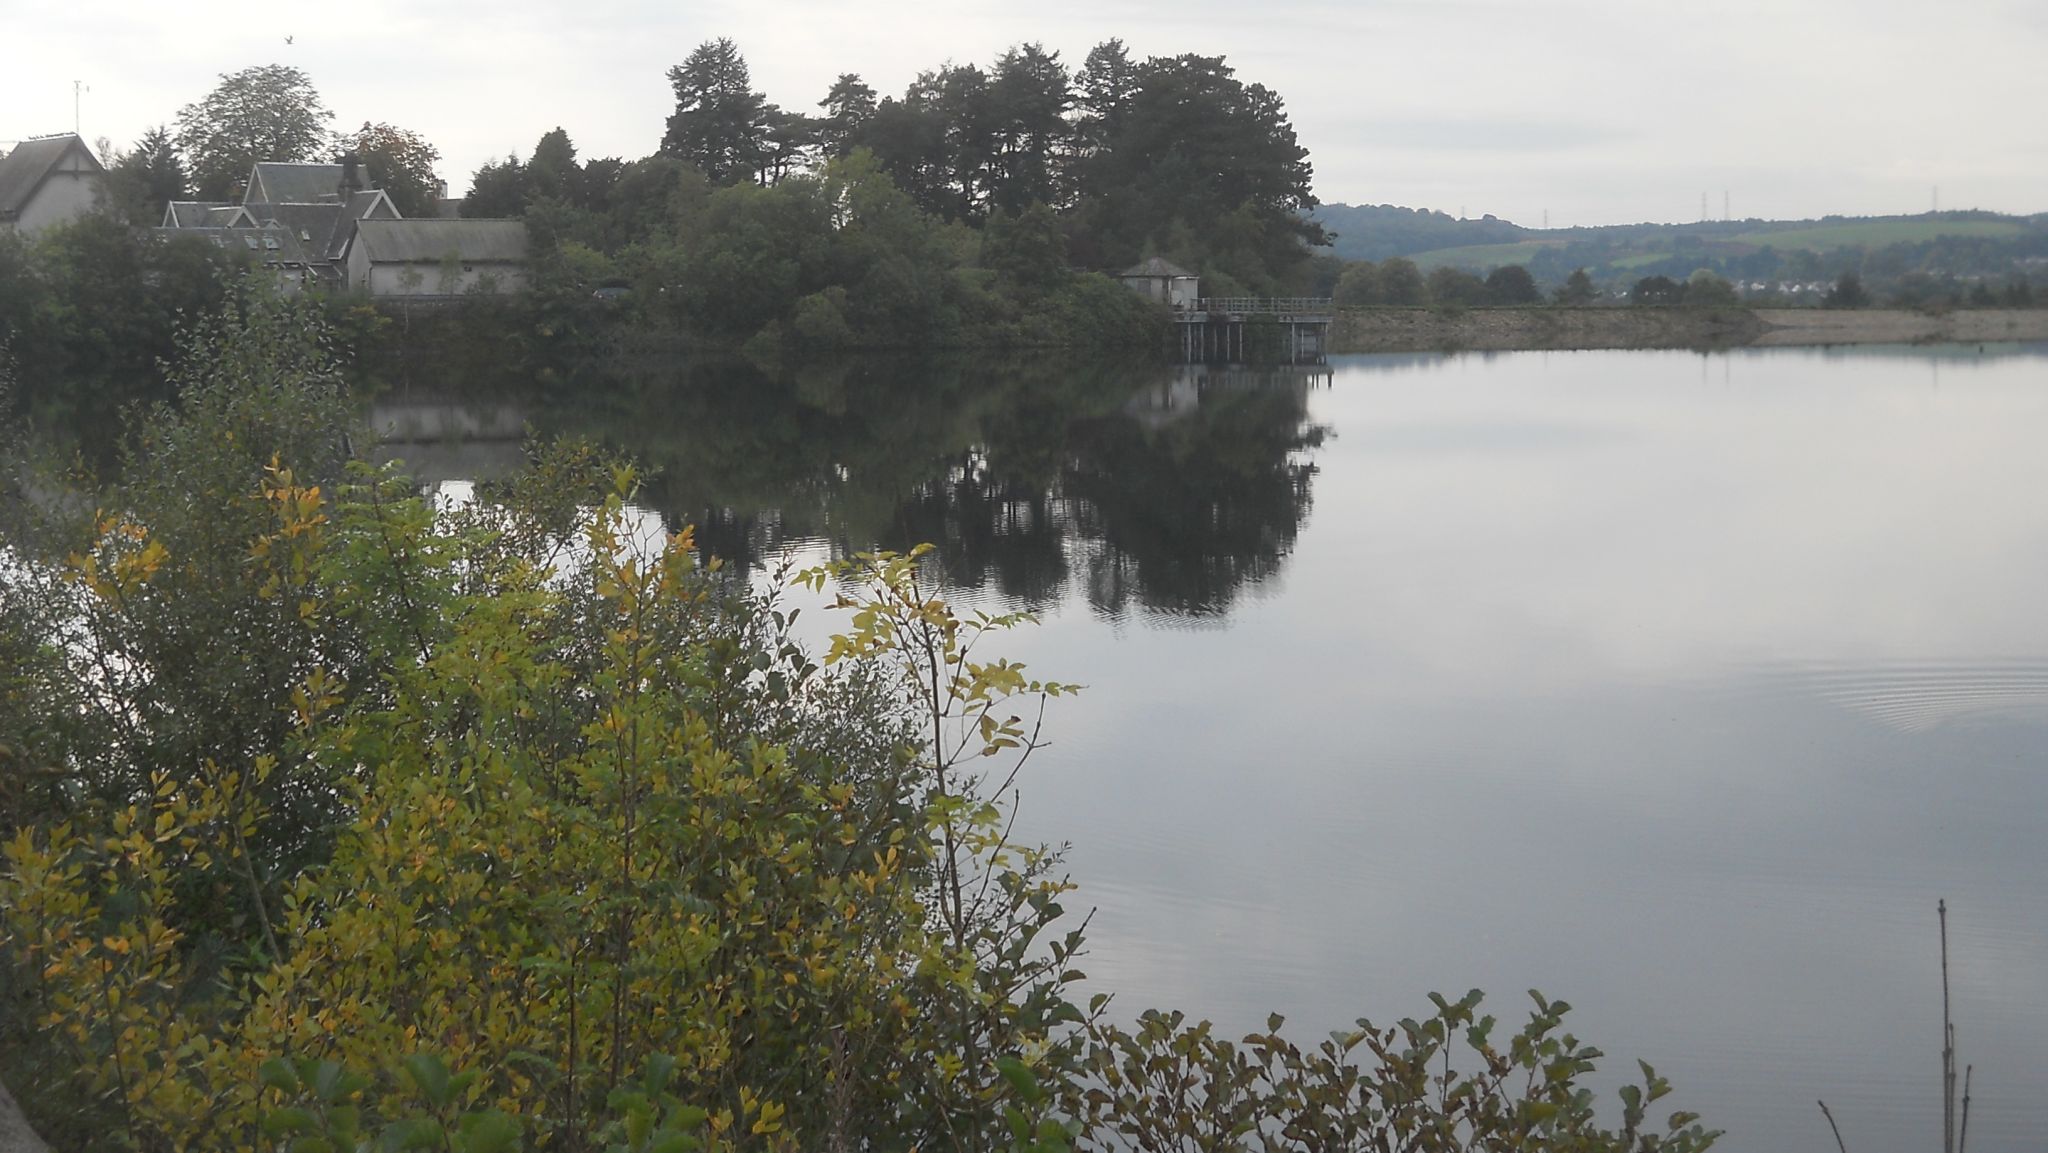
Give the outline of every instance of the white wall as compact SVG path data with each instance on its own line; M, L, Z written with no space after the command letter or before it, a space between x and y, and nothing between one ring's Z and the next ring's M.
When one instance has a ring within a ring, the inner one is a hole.
M23 209L14 225L17 231L31 233L72 220L93 210L101 193L101 177L95 171L76 172L60 169L52 172ZM67 166L75 161L67 159Z
M366 287L374 297L432 297L469 294L488 278L498 294L522 291L527 283L526 271L521 267L492 264L463 266L463 270L450 275L439 265L362 264L368 269L366 283L351 253L351 282L354 287Z

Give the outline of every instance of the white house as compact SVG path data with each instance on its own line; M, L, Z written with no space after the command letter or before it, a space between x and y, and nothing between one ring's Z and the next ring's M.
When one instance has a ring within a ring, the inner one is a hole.
M449 297L475 293L509 293L523 290L527 283L528 234L522 220L432 219L366 219L358 221L346 260L348 286L376 297Z
M1194 308L1200 296L1199 277L1155 255L1120 274L1118 279L1142 295L1178 310Z
M0 159L0 228L30 233L77 218L94 209L104 193L105 168L77 135L66 134L24 141Z

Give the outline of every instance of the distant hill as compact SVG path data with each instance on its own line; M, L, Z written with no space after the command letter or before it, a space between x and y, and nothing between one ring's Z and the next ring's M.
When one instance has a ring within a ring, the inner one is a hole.
M1345 260L1375 260L1404 255L1425 269L1449 265L1481 272L1506 264L1524 264L1540 281L1557 282L1576 268L1586 267L1599 282L1613 285L1656 274L1682 278L1704 267L1732 280L1812 282L1854 271L1886 283L1914 276L1975 281L2048 274L2048 214L2023 217L1971 211L1860 218L1839 217L1794 221L1712 221L1683 224L1644 224L1541 230L1490 217L1467 221L1429 210L1336 204L1319 207L1315 217L1338 235L1332 252Z
M1324 204L1317 209L1313 217L1337 236L1332 252L1345 260L1374 260L1460 246L1492 245L1515 242L1532 231L1489 215L1475 220L1461 219L1439 211L1383 205Z

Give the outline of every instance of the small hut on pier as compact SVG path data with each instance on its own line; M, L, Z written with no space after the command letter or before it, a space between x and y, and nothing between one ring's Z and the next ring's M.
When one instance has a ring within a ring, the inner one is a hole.
M1117 276L1120 281L1146 297L1163 303L1176 310L1194 309L1200 297L1199 279L1196 275L1156 256L1141 262Z

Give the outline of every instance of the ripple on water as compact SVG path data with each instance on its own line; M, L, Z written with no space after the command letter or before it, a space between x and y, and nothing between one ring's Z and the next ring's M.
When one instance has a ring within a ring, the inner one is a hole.
M1820 663L1774 666L1764 670L1765 682L1773 693L1815 696L1904 733L1924 733L1955 720L1997 717L2048 724L2048 660L2036 658L1961 662L1920 661L1867 663Z

